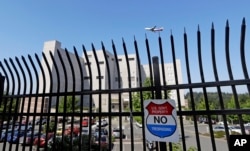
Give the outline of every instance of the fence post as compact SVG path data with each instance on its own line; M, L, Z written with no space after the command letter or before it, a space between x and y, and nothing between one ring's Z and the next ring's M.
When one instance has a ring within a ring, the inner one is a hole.
M160 72L159 71L159 60L157 56L153 56L155 57L152 57L153 67L154 81L155 89L155 93L156 99L162 99L161 90ZM167 149L166 143L165 142L161 142L159 143L160 145L160 151L166 151Z

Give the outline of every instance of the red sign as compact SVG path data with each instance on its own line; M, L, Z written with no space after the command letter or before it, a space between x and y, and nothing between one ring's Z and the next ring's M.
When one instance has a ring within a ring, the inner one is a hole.
M147 107L146 107L149 113L149 115L172 115L172 112L174 108L169 102L166 102L162 104L155 104L154 102L150 102Z

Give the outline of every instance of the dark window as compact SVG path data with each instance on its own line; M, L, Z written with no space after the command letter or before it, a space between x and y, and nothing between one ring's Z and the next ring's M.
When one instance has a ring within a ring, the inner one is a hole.
M91 78L87 76L83 78L86 80Z
M115 81L119 81L117 76L116 78L115 76ZM120 81L122 79L120 76Z
M131 76L133 77L128 78L128 80L135 81L135 77Z
M103 79L103 76L96 76L96 79Z
M104 61L100 61L99 64L104 64Z
M118 61L122 61L121 57L119 60L118 58Z
M133 61L135 59L133 58L128 58L129 61Z

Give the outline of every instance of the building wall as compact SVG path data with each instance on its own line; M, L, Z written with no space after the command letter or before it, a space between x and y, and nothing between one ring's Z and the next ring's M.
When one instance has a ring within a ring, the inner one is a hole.
M166 85L175 85L177 81L176 82L174 68L173 63L165 63L163 67L164 67L165 81ZM176 65L178 77L178 82L180 85L183 81L182 80L181 63L179 59L176 60ZM148 65L142 65L143 67L144 73L143 78L150 77L150 66ZM180 105L176 102L178 102L177 92L175 90L171 90L170 93L170 98L175 100L177 106ZM185 106L184 92L183 90L179 90L181 106ZM165 84L164 83L163 77L163 73L162 66L163 65L159 64L160 77L161 85ZM152 67L152 71L153 73L153 69Z
M103 50L99 50L95 51L99 62L96 62L93 51L87 51L87 56L83 54L80 58L81 66L79 67L77 60L74 53L69 52L69 55L72 61L74 68L72 70L68 61L65 50L61 48L61 43L57 41L49 41L44 43L43 52L47 59L48 63L48 68L43 57L42 59L42 64L43 68L44 66L45 80L40 72L39 79L39 93L43 92L43 87L46 87L44 92L49 93L50 91L50 83L52 83L52 92L57 92L58 84L59 84L60 92L64 92L66 87L68 92L73 91L73 84L75 84L75 91L80 91L83 89L90 89L90 82L92 82L92 89L93 91L101 89L102 90L115 89L119 89L118 82L118 75L117 66L114 55L108 51L106 51L107 59L106 63ZM127 61L125 55L118 55L118 62L120 70L121 84L121 88L134 88L139 87L139 70L135 54L129 54ZM118 94L111 94L111 96L106 94L101 95L92 95L93 105L97 108L102 108L102 112L107 112L110 107L109 104L112 100L116 100L116 105L117 107ZM175 84L176 80L174 75L173 64L169 63L164 65L166 84ZM140 65L142 77L142 81L149 76L149 65ZM178 82L182 84L182 80L181 65L180 60L176 60L178 76ZM121 96L122 96L121 105L128 104L130 100L128 93L122 93ZM50 53L51 53L56 63L59 70L60 84L57 80L57 76L54 63L51 58ZM64 63L66 70L66 75L67 79L65 82L65 75L62 69L61 61L60 61L58 52L60 53ZM90 100L90 96L85 95L83 99L85 106L89 106ZM181 105L185 106L184 105L184 94L182 90L180 90L180 97ZM171 98L177 101L177 93L171 90ZM53 106L60 98L50 98ZM90 71L87 63L86 57L88 57L90 64ZM127 62L129 63L130 73L130 78L128 71ZM51 70L52 76L52 81L50 78L49 69ZM80 72L80 67L83 72L82 78ZM75 82L72 74L72 73L75 73ZM110 74L108 73L107 66L108 66L110 70ZM100 68L100 73L98 73L98 65ZM163 84L163 79L161 76L161 81ZM162 69L160 69L160 73L162 73ZM99 82L102 82L100 87Z
M68 58L65 50L61 48L61 43L57 41L49 41L44 43L43 54L44 52L45 59L43 56L41 60L41 62L45 76L43 76L42 72L40 72L39 79L39 93L43 93L43 92L47 93L51 92L55 93L56 92L64 92L66 91L71 92L74 88L76 92L77 91L81 90L82 82L84 82L81 78L81 69L83 73L83 75L86 75L86 71L84 67L83 58L79 57L80 62L80 66L75 55L75 54L68 51L68 55L70 59L70 60ZM56 105L56 102L62 98L58 98L54 97L53 98L49 98L51 103L52 107ZM89 99L85 97L84 96L83 99L83 103L84 105L88 105L89 101L84 101L84 100ZM61 56L61 57L63 61L63 65L62 63L59 56ZM63 67L64 66L66 71L64 73ZM71 68L70 63L72 64L73 68ZM47 62L46 64L45 58L46 58ZM58 70L58 72L57 73L56 66ZM89 83L85 83L86 86ZM58 78L59 76L59 80L58 82ZM51 79L50 77L51 74ZM80 95L79 98L80 100Z

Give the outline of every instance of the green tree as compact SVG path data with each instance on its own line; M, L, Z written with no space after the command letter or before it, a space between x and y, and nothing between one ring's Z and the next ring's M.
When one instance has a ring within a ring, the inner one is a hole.
M133 93L132 99L132 103L133 111L140 112L142 111L141 100L142 97L142 100L146 100L154 98L153 97L153 93L155 92L149 91L144 91L141 93L137 92ZM143 83L143 87L151 87L152 82L153 83L149 77L147 77ZM141 124L142 122L142 118L138 116L135 116L134 118L137 122ZM167 91L167 96L165 97L163 93L162 95L162 99L163 98L169 98L170 91Z
M3 115L1 116L0 116L0 120L7 120L9 116L8 112L9 113L11 113L18 112L14 109L16 108L16 103L18 102L16 98L12 99L7 97L6 95L5 98L1 100L0 109L0 115ZM18 117L14 117L15 120Z
M249 109L250 107L250 98L248 98L250 97L246 98L245 103L244 103L242 108L245 109ZM250 122L250 115L248 114L243 114L242 117L245 122Z
M60 99L58 109L59 113L64 113L64 111L67 113L71 113L75 112L80 109L79 102L80 102L79 98L71 96L67 96L65 97L67 98L63 97ZM74 98L74 102L73 100Z
M231 98L227 103L227 109L235 109L236 108L235 103L233 96ZM228 120L231 121L232 124L233 122L238 120L238 115L232 114L231 114L227 116Z
M181 143L172 143L172 150L175 151L182 151L183 150L182 147ZM197 151L197 148L193 146L192 146L188 148L188 151Z

